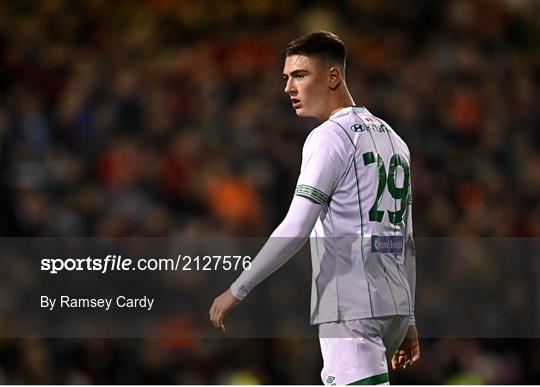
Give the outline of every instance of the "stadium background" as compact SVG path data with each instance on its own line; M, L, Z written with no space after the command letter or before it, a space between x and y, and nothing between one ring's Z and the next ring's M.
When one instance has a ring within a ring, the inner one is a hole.
M1 1L0 5L0 230L2 236L151 236L268 235L286 213L299 168L301 143L315 122L296 118L282 90L281 77L283 45L301 33L326 28L341 35L349 49L348 85L357 102L388 121L411 147L416 236L505 236L534 237L540 234L540 141L538 104L540 76L540 3L536 1L361 1L323 2L281 0L241 1L77 1ZM318 384L321 363L317 340L202 340L181 339L91 340L4 339L0 341L0 383L239 383ZM423 339L421 362L411 370L392 375L395 383L539 383L540 373L535 360L540 358L539 340L465 339ZM17 289L2 289L2 297Z

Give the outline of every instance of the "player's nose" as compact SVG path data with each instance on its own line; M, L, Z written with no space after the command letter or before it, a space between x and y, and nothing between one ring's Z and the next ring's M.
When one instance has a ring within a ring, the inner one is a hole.
M286 84L285 87L284 92L288 95L292 95L295 91L292 84L291 79L289 79Z

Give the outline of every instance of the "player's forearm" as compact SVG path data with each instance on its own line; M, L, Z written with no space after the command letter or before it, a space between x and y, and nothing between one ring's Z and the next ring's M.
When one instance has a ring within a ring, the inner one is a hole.
M251 290L266 278L278 269L292 257L303 245L308 237L281 238L271 237L266 243L254 260L249 270L245 270L235 282L231 285L230 290L235 297L241 300L246 297Z
M309 236L318 217L321 210L321 206L303 198L295 197L292 202L291 207L287 215L283 221L276 229L255 258L249 270L245 270L231 286L230 290L235 297L241 300L257 285L287 262L303 245Z

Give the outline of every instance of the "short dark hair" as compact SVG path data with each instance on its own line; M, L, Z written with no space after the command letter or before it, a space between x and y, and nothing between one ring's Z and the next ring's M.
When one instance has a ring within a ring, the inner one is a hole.
M298 55L313 56L332 61L342 65L345 69L346 57L346 49L344 44L340 37L333 33L328 31L315 31L300 37L292 41L286 46L285 53L286 56Z

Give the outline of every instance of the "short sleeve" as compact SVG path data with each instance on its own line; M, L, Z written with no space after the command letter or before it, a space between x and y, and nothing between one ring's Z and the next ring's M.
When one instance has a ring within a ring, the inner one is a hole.
M304 197L320 205L328 205L335 188L345 171L348 155L352 151L346 147L350 148L352 144L346 144L340 134L330 126L321 126L312 131L305 142L302 154L302 166L295 193L296 196Z

